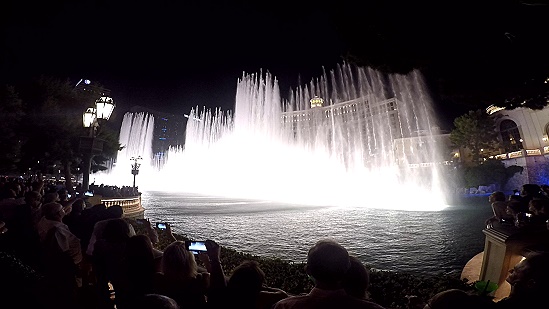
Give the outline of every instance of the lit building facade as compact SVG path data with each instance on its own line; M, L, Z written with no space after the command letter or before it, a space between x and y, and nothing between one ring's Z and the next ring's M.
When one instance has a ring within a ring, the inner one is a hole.
M310 101L310 109L282 113L282 121L285 126L290 127L296 139L311 140L319 139L318 132L326 132L324 137L328 145L332 148L344 148L343 153L351 152L357 147L361 147L363 151L363 159L366 165L378 163L381 156L388 158L392 162L404 167L413 168L430 166L434 164L444 163L449 164L440 155L439 149L449 147L449 134L444 134L437 127L429 130L416 130L412 131L401 114L400 101L394 98L381 101L375 101L362 98L325 106L325 102L320 97L313 97ZM332 142L338 138L355 139L350 143L340 143L336 145Z
M153 154L155 162L163 162L167 151L171 147L179 147L185 144L185 132L187 121L185 117L158 111L140 106L134 106L129 111L133 113L138 113L142 112L152 114L154 118L154 127L152 147Z
M516 165L524 168L524 171L519 175L515 175L508 184L509 189L514 189L518 188L525 183L549 184L549 107L539 110L534 110L526 108L518 108L511 110L491 106L487 108L487 113L495 116L496 126L502 146L501 153L495 157L502 160L506 166Z

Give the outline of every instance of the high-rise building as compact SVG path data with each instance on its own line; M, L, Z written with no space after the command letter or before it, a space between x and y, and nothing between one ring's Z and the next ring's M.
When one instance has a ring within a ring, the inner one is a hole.
M135 106L129 110L133 113L147 113L153 115L154 119L154 130L153 135L152 150L155 161L162 162L167 151L170 147L174 148L183 146L185 141L185 131L187 122L187 118L178 115L162 112L141 106Z

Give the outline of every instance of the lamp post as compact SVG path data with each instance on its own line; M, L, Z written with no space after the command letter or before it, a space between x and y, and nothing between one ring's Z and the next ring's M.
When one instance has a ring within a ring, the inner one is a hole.
M134 191L136 187L136 175L140 174L139 173L140 163L138 163L138 160L142 160L142 157L140 156L136 157L132 157L130 160L134 162L131 166L131 172L133 176L133 187Z
M115 104L112 98L106 96L102 96L96 100L93 107L89 107L83 115L83 125L85 128L89 128L89 132L88 136L81 137L80 142L80 149L84 154L84 165L82 186L84 190L89 190L89 178L91 167L92 158L96 155L100 154L103 150L103 140L98 138L97 137L98 130L102 122L107 121L111 116L115 106Z

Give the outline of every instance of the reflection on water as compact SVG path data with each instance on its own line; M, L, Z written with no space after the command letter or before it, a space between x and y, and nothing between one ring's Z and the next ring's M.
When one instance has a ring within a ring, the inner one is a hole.
M411 272L432 273L460 271L468 260L483 250L484 238L482 231L485 219L492 214L486 197L469 198L442 211L422 212L363 208L323 207L283 204L266 201L252 201L187 195L179 193L155 192L144 192L142 198L146 216L154 222L167 221L173 226L173 230L196 240L212 239L224 246L256 255L278 257L294 261L304 261L308 249L318 240L324 238L335 239L365 263L380 269Z

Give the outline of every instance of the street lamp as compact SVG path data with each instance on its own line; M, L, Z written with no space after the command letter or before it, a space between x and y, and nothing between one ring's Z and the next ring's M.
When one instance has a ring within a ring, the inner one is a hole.
M138 160L142 160L142 157L140 156L136 157L129 158L131 159L129 160L134 161L134 163L130 166L132 167L131 172L133 176L133 187L135 191L136 185L135 186L136 175L140 174L139 173L140 163L138 163Z
M112 98L106 96L102 96L94 102L94 107L87 108L83 115L83 126L86 128L90 128L89 135L80 139L80 149L84 154L84 160L83 181L82 185L84 190L89 190L89 174L90 174L92 158L96 155L102 154L103 148L103 139L96 138L98 129L100 126L101 122L107 121L110 117L115 107L115 104Z

